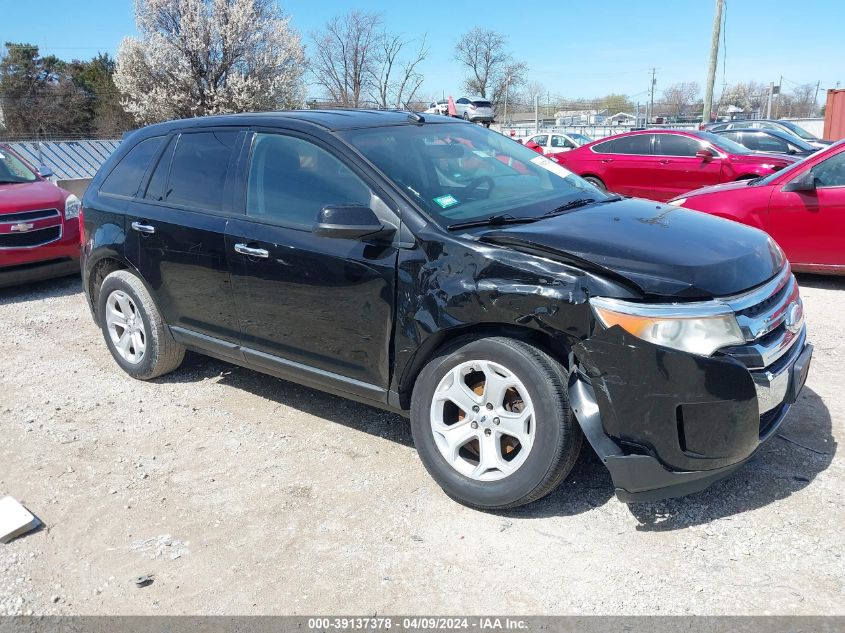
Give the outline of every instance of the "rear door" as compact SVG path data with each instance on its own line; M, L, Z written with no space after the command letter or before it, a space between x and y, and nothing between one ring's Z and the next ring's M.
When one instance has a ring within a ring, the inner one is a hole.
M654 174L654 158L652 154L653 134L634 134L620 137L593 146L591 150L595 155L593 161L597 163L598 175L602 179L609 190L624 195L643 197L651 197Z
M199 335L236 342L238 333L226 255L224 234L231 208L231 191L235 150L246 134L229 128L185 132L172 135L137 198L130 206L127 215L126 258L140 271L154 295L166 321L178 337Z
M330 372L329 380L342 376L346 382L338 388L374 397L377 389L386 389L389 381L389 353L394 311L397 247L354 239L341 239L317 236L312 231L318 213L324 206L350 204L369 205L383 221L398 226L398 220L367 176L330 145L301 133L258 130L245 152L242 193L238 195L241 216L230 221L226 231L226 245L240 322L241 339L247 359L270 370L294 367L306 372Z
M666 133L657 133L655 145L656 171L653 181L654 192L653 199L665 201L683 193L720 182L722 159L715 153L711 158L703 158L696 156L696 152L707 148L701 140L678 134Z
M816 180L816 190L785 193L780 186L772 194L767 231L785 251L788 258L793 264L815 266L821 270L832 267L845 268L845 149L814 165L811 170ZM807 172L803 169L796 177Z

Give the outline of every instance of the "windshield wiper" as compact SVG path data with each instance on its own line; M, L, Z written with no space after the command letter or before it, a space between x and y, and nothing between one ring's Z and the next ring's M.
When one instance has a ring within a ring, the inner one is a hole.
M447 225L447 230L451 230L484 226L496 226L508 224L529 223L539 220L541 216L531 216L519 217L508 214L497 214L486 217Z
M568 202L545 213L538 217L543 218L552 217L566 212L592 204L601 204L614 201L621 199L621 196L613 196L602 200L598 200L594 198L579 198Z

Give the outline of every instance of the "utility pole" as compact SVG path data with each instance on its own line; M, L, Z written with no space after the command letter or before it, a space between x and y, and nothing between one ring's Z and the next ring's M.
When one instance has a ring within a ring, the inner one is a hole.
M716 0L716 10L714 18L711 41L709 64L706 84L702 122L706 123L710 122L712 113L713 95L715 79L719 50L719 41L721 28L724 0Z
M508 73L506 76L505 85L504 106L503 125L507 125L507 109L508 97L510 77Z
M650 104L647 112L646 121L646 128L650 123L651 119L653 115L654 92L656 81L655 74L657 69L653 68L651 70L650 102Z
M814 116L816 112L817 108L817 100L818 94L820 87L820 81L818 81L815 91L814 98L811 111L808 112L808 116Z
M776 94L777 94L777 98L775 104L775 117L779 119L780 113L780 105L781 97L780 97L782 89L782 83L783 79L781 75L780 77L778 87Z
M770 82L768 94L767 105L767 111L766 118L771 120L772 106L774 87L774 82Z
M534 94L534 98L535 120L535 134L539 134L539 95Z

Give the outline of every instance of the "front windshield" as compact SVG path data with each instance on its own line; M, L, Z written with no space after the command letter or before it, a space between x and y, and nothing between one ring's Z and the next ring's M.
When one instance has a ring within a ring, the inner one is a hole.
M3 147L0 147L0 184L21 183L33 182L37 180L35 173L24 163L13 154Z
M724 136L708 132L700 132L699 134L701 138L708 141L716 147L730 154L750 154L754 153L746 147Z
M805 130L791 121L786 121L782 120L777 122L782 125L788 129L801 138L807 140L816 140L816 137Z
M502 214L515 217L534 218L577 199L606 200L608 196L546 157L502 135L479 126L465 123L429 124L351 130L341 133L342 137L387 176L441 226L483 219Z

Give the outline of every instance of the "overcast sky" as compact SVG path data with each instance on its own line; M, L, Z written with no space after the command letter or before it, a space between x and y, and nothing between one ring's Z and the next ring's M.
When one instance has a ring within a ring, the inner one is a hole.
M308 45L311 33L332 16L353 6L382 14L387 29L413 38L426 34L432 52L421 69L426 78L422 98L460 93L463 71L452 59L454 45L460 34L476 26L497 30L508 36L511 53L529 65L529 79L541 82L553 96L592 97L616 92L645 102L651 67L657 68L657 97L666 86L679 81L705 81L715 0L689 0L576 2L565 0L550 2L476 0L469 2L406 2L402 0L362 0L354 5L345 0L287 0L281 4ZM845 0L727 0L725 43L717 77L717 93L722 83L753 80L765 83L783 78L784 92L796 84L821 82L822 89L845 83ZM121 38L135 33L131 0L40 0L34 1L0 0L0 41L28 42L40 45L42 52L67 59L91 57L99 51L115 54ZM318 96L318 89L312 89L309 96Z

